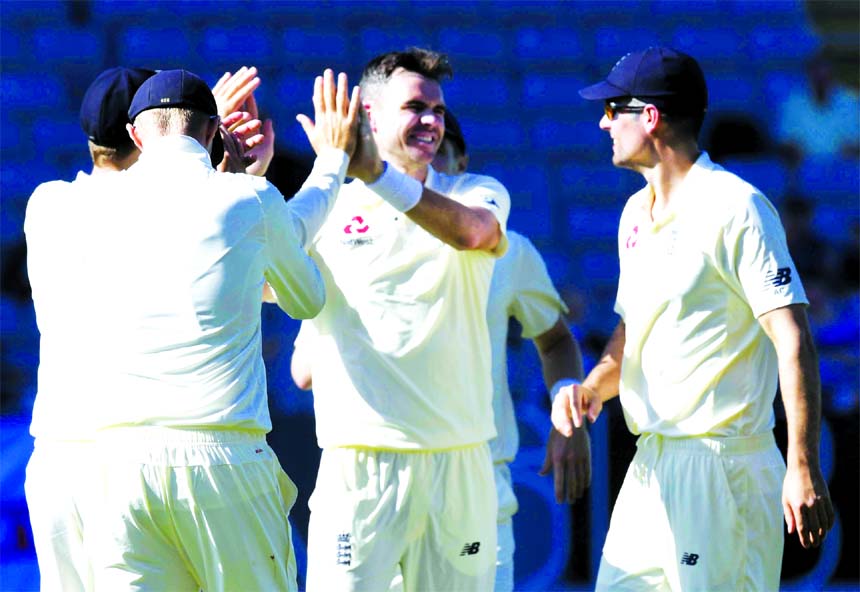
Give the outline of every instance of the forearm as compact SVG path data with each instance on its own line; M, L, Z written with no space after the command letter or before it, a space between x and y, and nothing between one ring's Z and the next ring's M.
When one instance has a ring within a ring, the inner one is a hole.
M815 347L804 315L802 325L798 325L795 335L785 329L777 347L780 387L785 412L788 434L787 462L790 467L817 467L819 462L819 440L821 416L821 388Z
M620 386L621 366L625 341L625 324L620 321L610 338L598 362L588 375L583 382L583 386L587 387L596 392L604 402L618 395Z
M325 221L334 203L338 193L344 181L349 159L346 153L341 150L333 148L328 148L319 155L309 176L299 191L287 203L288 208L295 212L301 226L301 243L305 248L317 233Z
M497 247L503 235L498 221L491 211L483 208L468 207L425 187L420 200L415 206L407 211L406 215L417 224L447 244L459 250L484 250L491 251Z
M577 341L573 336L561 315L555 325L549 330L535 338L535 342L541 362L542 373L547 390L551 392L553 386L559 381L565 379L574 379L580 382L584 376L581 350Z

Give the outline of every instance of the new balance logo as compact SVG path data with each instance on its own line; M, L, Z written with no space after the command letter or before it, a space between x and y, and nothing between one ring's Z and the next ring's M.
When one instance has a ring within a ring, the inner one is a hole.
M497 208L499 207L497 202L494 198L490 197L484 197L484 202L489 205L493 206Z
M351 543L350 541L351 535L348 533L337 534L337 547L336 564L349 566L351 563Z
M774 272L771 272L766 275L765 282L766 287L777 287L789 284L792 280L791 273L791 269L787 267L779 268Z
M699 556L700 555L693 553L684 553L681 559L680 563L683 565L696 566Z
M478 553L480 549L480 542L474 542L472 543L466 543L461 551L460 556L470 555L474 555Z

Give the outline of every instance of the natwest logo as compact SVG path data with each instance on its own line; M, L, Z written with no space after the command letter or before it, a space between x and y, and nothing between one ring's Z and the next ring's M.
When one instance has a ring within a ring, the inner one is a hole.
M345 234L351 234L355 233L362 234L368 232L369 226L364 223L364 219L360 216L354 216L349 223L345 226L343 230Z

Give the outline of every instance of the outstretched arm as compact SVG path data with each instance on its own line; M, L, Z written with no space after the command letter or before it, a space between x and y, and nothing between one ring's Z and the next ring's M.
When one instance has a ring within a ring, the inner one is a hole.
M590 438L585 427L575 428L571 436L564 436L553 427L550 431L547 446L545 460L540 475L546 475L553 471L555 498L558 503L572 503L583 495L591 480L591 465ZM554 326L534 339L541 362L544 380L548 390L560 380L567 378L581 380L583 376L583 364L579 345L561 315Z
M470 207L426 187L419 181L383 162L378 152L366 115L362 111L362 123L358 143L347 174L359 179L394 207L403 212L413 221L438 238L458 250L495 250L502 239L503 233L497 217L488 209L483 207ZM506 207L510 199L500 184L499 193L485 195L484 201L491 207Z
M834 513L828 489L820 469L819 448L820 420L820 383L816 353L804 305L791 305L773 310L760 316L758 320L775 346L778 359L780 388L785 411L788 431L787 468L782 497L785 519L789 533L796 531L802 546L806 548L818 546L834 523Z
M574 429L583 426L583 416L587 416L592 423L597 419L605 401L617 396L619 391L621 364L625 341L625 326L622 320L617 326L609 340L598 362L588 375L581 385L572 385L564 387L555 395L551 414L553 425L561 434L570 435Z

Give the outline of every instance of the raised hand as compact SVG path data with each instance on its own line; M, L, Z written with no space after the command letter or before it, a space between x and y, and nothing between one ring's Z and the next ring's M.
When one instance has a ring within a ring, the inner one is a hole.
M263 134L258 133L263 124L257 119L251 119L247 112L233 112L221 121L219 129L224 146L224 157L216 169L222 172L245 173L247 168L255 163L256 157L248 152L264 141Z
M358 140L347 171L348 176L360 179L366 183L370 183L376 180L383 172L383 163L377 148L366 112L362 108L360 116L360 124Z
M211 89L218 108L218 113L222 120L232 113L239 111L245 111L251 113L253 120L258 118L257 106L252 93L258 88L261 82L255 67L247 67L243 66L234 73L226 72Z
M302 126L316 154L329 147L340 149L352 156L355 150L358 134L360 103L360 92L357 86L353 88L351 99L348 95L348 81L345 73L339 73L336 86L332 69L325 69L323 76L317 76L314 85L313 103L314 107L314 120L303 114L299 114L296 118Z
M592 389L579 384L572 384L560 389L552 403L551 420L554 427L564 436L568 437L572 435L575 428L581 428L583 424L583 416L587 417L592 423L596 420L602 409L603 402L599 394Z

